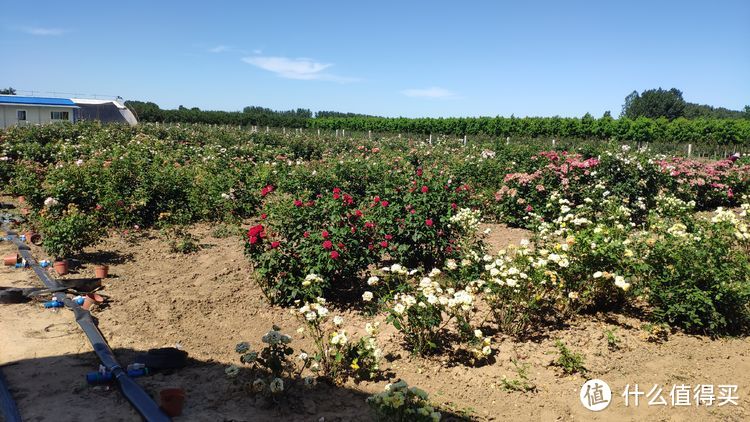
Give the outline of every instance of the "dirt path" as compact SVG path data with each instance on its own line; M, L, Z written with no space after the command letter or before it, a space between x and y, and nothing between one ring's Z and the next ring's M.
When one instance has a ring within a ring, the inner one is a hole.
M660 420L719 420L740 421L750 419L750 339L711 340L672 332L665 343L650 342L643 322L627 316L610 314L579 318L564 329L542 333L537 341L519 343L500 337L494 339L500 350L495 363L481 368L470 368L435 359L412 358L403 350L398 332L385 328L378 339L389 359L383 364L385 371L427 390L435 402L473 418L484 420ZM192 230L205 243L200 251L190 255L173 254L155 232L132 245L116 234L90 250L90 258L110 262L112 277L104 281L105 292L112 300L109 307L96 313L103 333L124 365L138 350L180 344L194 360L182 371L138 379L153 396L163 387L180 386L187 389L186 415L177 420L203 421L296 420L305 421L370 420L364 397L382 390L387 381L346 385L342 387L321 386L290 401L282 410L262 409L224 377L225 364L237 363L234 345L244 340L257 347L261 335L275 323L295 337L294 347L309 348L309 339L296 337L299 322L285 309L269 306L254 282L239 239L213 239L210 225L198 225ZM99 420L139 420L118 392L86 387L83 375L98 365L69 311L52 312L37 305L0 305L0 360L23 415L27 420ZM663 387L662 395L669 405L671 385L737 384L738 405L699 407L648 406L644 398L638 408L624 406L622 394L626 384L636 384L647 393L655 383ZM557 356L554 341L561 339L575 352L583 353L589 377L605 380L613 390L613 403L601 413L590 412L582 406L577 395L586 378L579 375L566 376L550 364ZM504 389L502 378L519 378L511 358L528 367L529 381L536 391L524 393ZM0 286L18 287L36 284L28 270L0 269ZM525 233L496 226L491 240L495 249L524 237ZM342 310L351 331L362 331L366 318ZM612 329L619 347L611 350L603 333ZM93 266L87 264L70 277L92 276ZM53 415L49 409L67 409ZM7 241L0 251L8 251Z

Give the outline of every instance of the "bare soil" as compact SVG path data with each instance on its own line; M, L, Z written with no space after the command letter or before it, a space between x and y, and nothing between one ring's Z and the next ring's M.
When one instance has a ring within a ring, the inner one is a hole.
M81 265L65 278L93 277L93 262L109 263L111 276L103 282L109 305L94 311L100 328L123 365L129 363L136 352L178 344L192 357L187 369L137 379L155 399L160 389L178 386L187 390L184 414L174 420L199 421L243 421L288 420L301 421L372 420L364 399L399 378L426 390L450 419L462 416L479 420L621 421L750 420L750 340L746 338L713 339L672 332L664 342L656 342L644 328L645 322L624 314L583 315L565 326L539 333L533 340L518 342L498 334L493 340L500 350L493 363L477 368L463 366L446 355L424 359L411 356L403 347L399 333L384 324L378 339L387 357L382 366L388 379L338 386L320 384L312 391L293 391L284 406L267 409L224 377L225 366L238 361L233 346L243 340L257 347L261 336L275 323L294 337L293 347L310 350L310 339L295 334L300 322L286 309L269 305L255 282L239 238L213 238L211 225L199 224L190 230L203 241L201 250L188 255L172 253L157 232L147 232L134 244L115 233L87 252ZM34 302L23 304L0 305L0 369L5 373L24 420L48 421L140 420L116 389L86 386L85 373L98 369L98 363L85 337L67 310L51 311ZM673 384L695 386L699 384L738 385L738 405L672 407L669 393ZM584 408L578 398L581 385L590 377L605 380L613 390L613 401L606 410L595 413ZM648 406L643 397L639 407L625 407L622 394L627 383L648 392L655 383L661 385L668 406ZM587 374L566 375L552 363L558 357L555 340L562 340L572 351L583 354ZM41 286L31 271L0 267L0 287ZM491 247L496 250L529 235L525 231L492 224ZM513 360L528 366L529 392L504 389L502 379L519 379ZM350 332L362 332L367 317L343 309L335 312L345 316ZM604 331L611 329L618 340L617 348L609 348ZM8 242L0 242L0 256L16 251ZM36 258L47 258L41 249L32 247Z

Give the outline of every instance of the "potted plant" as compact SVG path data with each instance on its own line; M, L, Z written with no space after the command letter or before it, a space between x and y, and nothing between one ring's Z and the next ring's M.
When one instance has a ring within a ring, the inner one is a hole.
M98 240L102 231L94 218L81 212L74 205L70 205L61 215L44 217L41 221L44 234L44 238L42 242L44 249L55 258L54 268L59 275L65 275L68 271L68 264L67 259L81 252L85 247L93 244Z

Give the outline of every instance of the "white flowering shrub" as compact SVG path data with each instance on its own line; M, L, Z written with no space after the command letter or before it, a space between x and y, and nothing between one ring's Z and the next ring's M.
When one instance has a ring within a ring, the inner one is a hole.
M377 344L376 337L378 324L368 323L365 328L366 334L355 341L350 334L343 328L344 320L340 315L331 317L324 298L319 298L314 302L306 304L292 311L306 324L300 332L307 332L312 338L316 349L314 354L309 355L305 352L299 357L311 371L336 383L342 382L349 376L359 379L375 379L379 373L379 364L383 354Z
M424 391L416 387L409 387L405 381L400 381L392 384L388 384L383 392L369 397L367 401L374 412L376 421L421 422L438 422L441 418L441 414L430 404L428 394Z
M714 335L721 334L742 334L750 331L750 242L747 211L750 206L744 203L738 211L719 208L709 216L685 216L681 218L653 219L648 235L643 235L638 254L642 266L640 270L644 276L644 285L640 292L653 309L652 318L657 322L680 327L690 332Z
M405 341L415 354L425 354L447 345L448 336L444 336L442 331L451 323L461 339L472 345L483 340L475 338L471 323L475 310L475 296L478 286L472 281L462 290L451 286L455 283L442 270L434 269L426 275L420 275L418 271L409 271L399 265L394 272L392 266L382 277L385 284L398 284L399 290L389 302L387 322L403 333Z
M261 339L263 346L259 351L253 350L248 342L240 342L235 348L235 352L239 354L241 363L248 366L250 370L249 381L245 382L244 386L247 391L270 398L272 402L277 402L276 397L285 392L285 384L292 382L300 376L296 365L290 357L294 354L294 349L290 346L292 339L289 335L282 333L279 327L274 326ZM225 374L230 378L237 379L241 373L240 367L236 365L230 365L225 370Z

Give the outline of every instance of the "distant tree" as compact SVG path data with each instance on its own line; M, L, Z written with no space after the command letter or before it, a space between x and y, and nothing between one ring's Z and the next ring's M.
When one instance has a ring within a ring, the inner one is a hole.
M608 110L604 112L603 117L604 118L611 118L611 112Z
M9 87L5 89L0 89L0 95L16 95L16 91L14 88L10 87Z
M683 116L685 112L686 104L681 91L675 88L668 90L659 88L644 91L639 95L637 91L634 91L625 98L625 102L623 106L623 116L632 119L639 117L655 118L664 117L670 120Z

